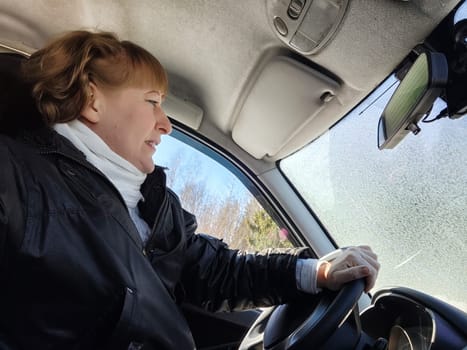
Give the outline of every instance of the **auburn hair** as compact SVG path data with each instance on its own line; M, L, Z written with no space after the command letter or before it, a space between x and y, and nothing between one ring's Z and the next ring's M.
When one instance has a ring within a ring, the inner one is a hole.
M113 89L125 87L138 87L147 86L160 92L165 95L168 89L168 80L166 72L160 63L153 55L143 48L129 41L120 41L115 34L108 32L71 31L57 38L41 49L32 54L30 58L23 63L22 72L26 81L31 84L33 97L39 110L43 116L47 124L64 123L78 118L82 110L90 100L91 96L90 87L90 82L103 89Z

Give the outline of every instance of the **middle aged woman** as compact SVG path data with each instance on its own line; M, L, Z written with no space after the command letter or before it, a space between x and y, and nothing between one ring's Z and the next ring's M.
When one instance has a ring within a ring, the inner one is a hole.
M23 72L38 109L22 113L19 105L0 117L0 162L0 281L0 348L11 349L123 349L130 348L193 349L194 342L178 305L184 300L212 311L238 309L284 303L304 292L317 293L322 288L337 289L350 280L365 277L367 290L373 286L379 267L376 256L369 247L354 247L343 252L332 262L318 262L303 248L284 253L248 254L229 249L226 244L210 236L195 234L196 222L194 216L183 210L176 196L166 188L163 169L154 166L152 157L162 136L171 133L171 124L161 106L168 89L167 75L157 59L142 48L130 42L118 40L113 34L75 31L61 36L23 62Z

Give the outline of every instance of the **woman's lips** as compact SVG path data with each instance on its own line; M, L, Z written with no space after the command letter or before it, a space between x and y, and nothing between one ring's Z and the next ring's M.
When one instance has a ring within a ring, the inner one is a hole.
M153 149L154 150L155 150L157 145L155 141L147 140L149 141L145 141L146 145L147 145Z

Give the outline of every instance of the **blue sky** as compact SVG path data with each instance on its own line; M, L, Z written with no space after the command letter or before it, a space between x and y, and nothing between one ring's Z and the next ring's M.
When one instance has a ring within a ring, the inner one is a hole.
M218 163L197 150L170 136L163 136L161 144L157 148L154 158L155 163L160 166L168 166L167 177L171 176L170 168L176 158L181 156L182 167L182 171L184 175L192 174L200 181L206 181L209 185L208 187L213 194L221 198L228 195L232 190L238 195L244 193L245 189L243 185L233 174ZM177 192L179 190L176 185L173 190ZM190 178L181 180L184 181L190 180Z

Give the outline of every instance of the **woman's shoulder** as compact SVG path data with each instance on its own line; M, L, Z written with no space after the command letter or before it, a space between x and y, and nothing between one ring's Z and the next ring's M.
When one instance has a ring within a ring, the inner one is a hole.
M10 159L14 159L24 155L25 151L27 153L33 151L29 149L24 144L11 136L10 135L0 134L0 161L4 164Z
M25 184L37 181L51 179L51 173L55 173L56 169L56 165L54 160L46 154L46 150L40 144L25 141L22 137L0 134L0 161L2 170L0 172L0 181L19 183Z
M8 135L4 134L0 134L0 160L4 165L8 160L13 161L17 161L24 164L30 159L37 158L39 155L38 148L36 145L25 142L21 137Z

